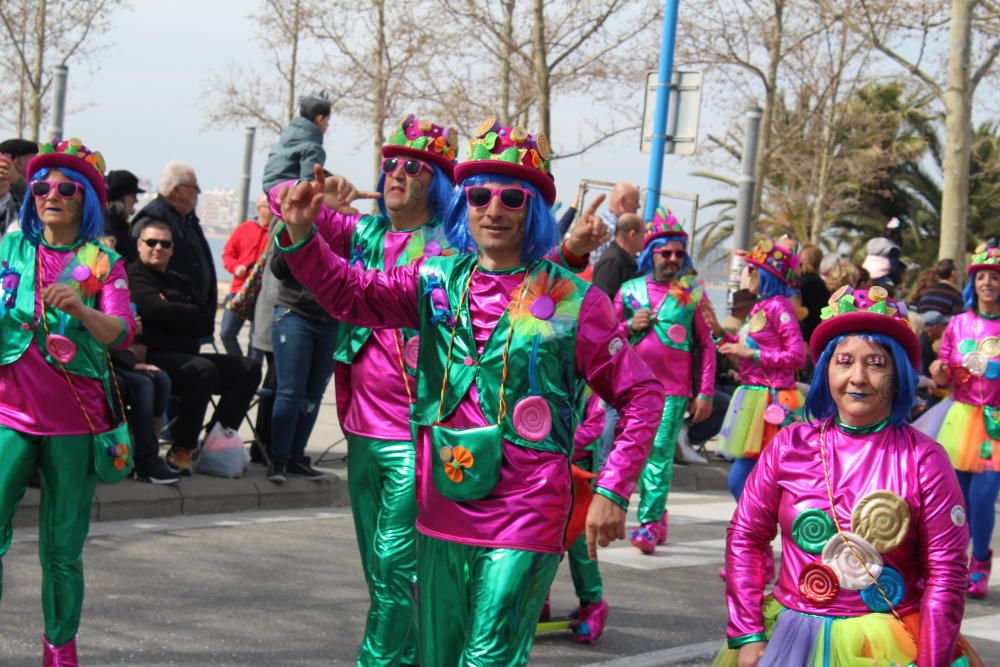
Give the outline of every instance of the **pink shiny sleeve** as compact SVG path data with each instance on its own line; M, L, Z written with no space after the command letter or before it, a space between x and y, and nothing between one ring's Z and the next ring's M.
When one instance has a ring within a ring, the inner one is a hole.
M130 304L131 298L124 261L119 259L113 266L107 278L104 282L99 299L99 309L102 313L122 319L125 325L125 333L113 347L117 349L123 349L134 341L136 325Z
M951 665L952 658L964 611L964 596L966 585L966 551L969 541L968 527L964 517L964 502L958 481L946 452L939 444L928 445L925 454L920 458L918 474L922 504L918 528L924 556L925 586L920 604L920 633L917 664L933 667Z
M627 501L645 464L663 408L664 391L645 363L628 343L624 327L615 320L609 297L592 285L585 295L581 309L576 346L576 366L596 394L617 410L620 416L615 435L614 445L597 479L596 485Z
M762 574L765 558L777 533L779 504L782 491L778 485L781 451L797 429L793 426L782 429L769 446L765 448L747 481L727 531L726 566L726 598L729 617L726 636L731 639L764 632Z
M419 328L418 301L419 271L422 261L383 272L374 270L366 271L350 267L346 259L334 253L328 244L315 235L299 247L285 251L285 258L295 278L315 296L319 304L334 318L368 328ZM279 248L288 248L291 240L283 229L277 239Z
M950 367L951 361L955 346L955 333L960 320L953 318L948 324L942 337L938 357L944 364L949 365L946 372L950 382L952 376L952 371Z
M701 349L700 361L701 365L699 380L695 393L710 397L714 396L715 386L716 363L717 363L715 346L712 337L712 333L701 308L697 308L693 320L695 340Z
M764 367L781 368L796 370L805 367L806 347L793 306L789 300L782 298L776 298L763 305L767 310L768 320L777 322L778 336L782 344L759 349L760 365Z
M583 420L577 426L574 438L574 460L584 454L585 450L602 435L605 419L606 411L598 395L591 395L586 404Z
M350 244L357 221L363 216L359 214L353 215L346 215L333 210L323 204L318 212L315 222L318 235L323 238L338 255L349 259L351 252ZM290 180L272 187L268 194L268 201L272 214L280 220L280 208L277 202L277 197L281 190L294 185L295 181Z
M621 322L625 322L624 304L622 298L620 290L615 296L613 300L613 307L616 321Z

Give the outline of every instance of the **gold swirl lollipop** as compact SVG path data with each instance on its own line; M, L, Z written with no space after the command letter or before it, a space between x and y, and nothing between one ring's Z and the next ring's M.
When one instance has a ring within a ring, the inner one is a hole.
M850 288L847 284L838 288L829 298L827 303L832 304L838 303L841 298L846 294Z
M476 137L483 137L490 132L495 130L498 124L495 118L491 117L484 120L474 129L473 134Z
M767 319L766 313L762 310L758 310L751 318L749 324L749 331L752 333L756 333L761 331L766 327Z
M900 545L909 531L911 516L909 507L903 498L888 490L877 490L863 497L853 509L851 523L851 529L877 549L881 553L887 553Z
M868 292L868 298L873 302L880 302L886 300L889 295L887 290L880 286L872 286Z
M878 578L883 569L883 562L880 554L872 545L858 535L850 532L843 532L831 537L822 551L822 562L833 570L837 575L841 588L852 590L861 590L872 583L872 577Z
M545 134L539 133L536 137L536 149L542 160L548 160L551 156L551 149L549 141Z
M978 350L988 357L995 357L1000 356L1000 338L994 336L990 336L980 341L978 345Z

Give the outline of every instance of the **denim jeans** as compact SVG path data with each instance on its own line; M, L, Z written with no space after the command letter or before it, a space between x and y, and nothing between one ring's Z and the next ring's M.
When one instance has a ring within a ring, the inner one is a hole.
M237 316L226 306L235 295L231 293L225 297L222 308L223 311L221 324L220 337L224 349L227 354L239 357L243 355L238 340L238 335L245 321Z
M279 306L275 308L272 336L277 383L272 419L271 454L274 463L303 462L305 448L316 421L322 398L333 372L337 321L320 321L300 315L283 306Z
M150 374L140 371L132 371L116 368L116 372L122 379L130 408L128 421L134 438L136 465L141 468L152 463L159 455L158 434L154 433L153 417L163 413L171 392L171 382L169 376L162 370Z

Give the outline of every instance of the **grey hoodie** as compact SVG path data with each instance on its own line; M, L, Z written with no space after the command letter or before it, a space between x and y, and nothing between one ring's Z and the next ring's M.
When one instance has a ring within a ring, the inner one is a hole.
M323 148L323 134L319 127L311 120L298 116L292 120L283 132L278 142L269 153L264 169L262 183L264 192L268 193L271 188L280 183L289 180L312 179L314 164L325 165L325 152Z

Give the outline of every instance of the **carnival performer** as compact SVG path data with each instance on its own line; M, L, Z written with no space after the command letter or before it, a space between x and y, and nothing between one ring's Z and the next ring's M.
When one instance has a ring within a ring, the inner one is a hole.
M106 196L103 158L76 139L45 145L26 167L30 196L21 204L21 231L8 233L0 243L0 435L0 557L11 545L13 515L33 474L37 471L41 482L39 553L42 571L43 665L77 667L76 640L84 594L82 551L88 531L92 500L99 474L109 462L125 476L128 457L127 426L112 428L122 418L113 416L107 347L129 345L135 331L124 264L117 254L94 241L102 234ZM106 450L105 441L122 440Z
M584 382L623 414L616 446L598 479L586 523L589 555L596 558L596 547L624 537L625 507L648 450L662 398L660 387L614 323L611 304L605 295L543 256L557 244L556 226L549 209L555 198L547 138L487 120L477 128L468 160L455 168L459 188L445 222L449 240L463 254L431 258L384 272L354 270L314 236L313 222L322 201L323 175L280 192L283 225L276 242L297 277L335 317L363 326L417 329L420 339L412 420L416 438L419 622L422 665L524 665L528 660L536 623L558 563L571 504L569 458L573 453L573 416ZM600 226L594 202L584 217L591 228Z
M964 608L965 550L969 541L962 495L944 448L906 423L914 401L920 358L919 341L907 322L905 305L891 300L881 286L859 291L847 286L833 294L809 343L815 370L804 407L809 421L784 428L765 449L747 482L728 530L726 557L729 648L716 657L715 666L848 667L859 665L912 665L944 667L952 664ZM764 564L780 525L782 544L780 574L772 595L764 596Z
M931 364L930 371L937 385L952 387L951 397L933 407L915 423L916 427L934 438L944 446L957 473L969 513L969 525L972 537L972 556L969 564L967 594L980 599L987 594L993 553L990 547L995 521L995 506L1000 488L1000 247L983 245L971 256L967 269L969 281L963 292L967 311L952 318L942 338L939 357Z
M758 298L736 340L723 342L719 347L720 352L737 360L741 384L734 393L720 433L719 452L733 460L728 481L729 490L735 499L739 500L744 484L762 451L781 429L801 415L801 396L796 385L796 371L804 367L806 359L804 342L793 305L791 288L798 265L795 241L787 237L779 239L764 238L759 240L747 256L741 279L741 288L749 289Z
M702 421L711 415L716 361L714 342L701 305L704 292L704 283L694 276L685 275L693 264L686 250L688 236L674 215L660 208L648 227L643 251L639 258L640 277L624 283L615 299L616 313L620 321L626 322L631 333L630 342L663 385L666 395L661 417L650 455L639 481L638 528L630 532L631 544L646 554L652 554L658 544L666 542L668 535L668 513L666 507L672 480L675 447L685 413L690 407L693 423ZM693 377L692 350L700 348L697 386L692 391Z

